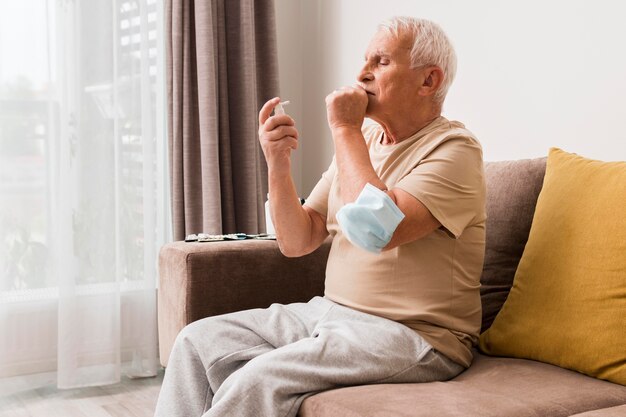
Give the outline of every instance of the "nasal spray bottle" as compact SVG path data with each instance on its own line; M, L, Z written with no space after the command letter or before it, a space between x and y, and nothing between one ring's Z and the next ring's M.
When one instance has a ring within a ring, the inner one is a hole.
M275 229L272 221L270 212L269 193L267 195L267 199L265 203L265 209L266 229L266 233L270 235L275 235ZM285 101L277 104L274 109L274 115L281 115L285 114L285 110L284 110L283 106L290 104L290 101Z
M281 115L285 114L285 110L284 110L283 106L290 104L290 101L283 101L285 102L280 102L275 106L274 110L274 114L277 115Z

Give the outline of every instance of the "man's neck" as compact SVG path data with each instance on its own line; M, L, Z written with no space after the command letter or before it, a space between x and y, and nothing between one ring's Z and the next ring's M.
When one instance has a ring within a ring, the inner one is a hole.
M441 115L441 108L440 106L419 112L411 116L397 117L391 120L375 120L380 124L384 131L384 135L381 143L384 145L397 144L410 137L431 123Z

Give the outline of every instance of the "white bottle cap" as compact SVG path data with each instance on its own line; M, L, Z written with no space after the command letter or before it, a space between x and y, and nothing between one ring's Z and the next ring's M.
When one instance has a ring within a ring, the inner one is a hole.
M275 115L280 115L285 114L285 112L283 106L290 104L290 101L283 101L285 102L281 102L276 105L274 111Z

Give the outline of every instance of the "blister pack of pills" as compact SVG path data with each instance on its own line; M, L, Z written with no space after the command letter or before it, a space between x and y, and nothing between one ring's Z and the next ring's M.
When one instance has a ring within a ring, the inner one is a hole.
M276 236L272 234L247 234L243 233L225 234L211 234L200 233L196 234L190 234L185 237L185 242L207 242L222 241L243 240L247 239L270 240L276 240Z

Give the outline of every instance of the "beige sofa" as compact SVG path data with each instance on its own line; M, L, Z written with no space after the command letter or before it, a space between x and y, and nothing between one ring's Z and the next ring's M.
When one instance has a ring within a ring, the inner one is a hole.
M520 417L529 416L626 416L626 387L586 376L576 372L531 360L490 357L476 351L472 367L450 381L424 384L387 384L340 388L316 394L306 399L300 408L300 417L469 416ZM301 258L290 259L281 255L274 241L249 241L194 243L176 242L164 246L160 252L159 337L161 362L165 367L175 336L186 324L204 317L258 307L266 307L275 302L284 303L304 301L323 293L324 271L330 245L329 240L314 253ZM488 210L486 255L482 278L483 330L489 327L506 299L528 236L536 202L545 171L545 159L486 163Z

